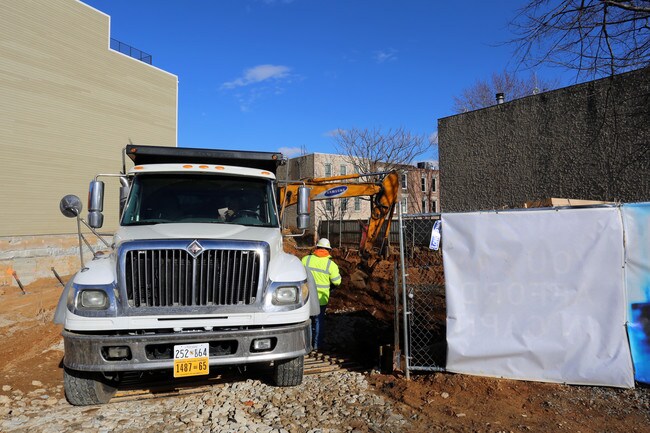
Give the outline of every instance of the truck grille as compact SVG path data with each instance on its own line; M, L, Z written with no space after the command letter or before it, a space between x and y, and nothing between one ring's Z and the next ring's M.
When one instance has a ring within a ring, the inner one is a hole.
M161 249L159 250L131 250L126 252L125 263L125 276L127 299L131 307L201 306L246 305L254 303L258 288L260 273L260 254L254 250L206 250L194 257L184 249Z

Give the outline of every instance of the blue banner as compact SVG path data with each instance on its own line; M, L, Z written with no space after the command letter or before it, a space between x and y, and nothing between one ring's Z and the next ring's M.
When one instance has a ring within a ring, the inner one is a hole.
M625 204L621 208L623 218L625 234L625 279L628 303L627 322L628 333L636 381L648 384L650 383L650 203Z

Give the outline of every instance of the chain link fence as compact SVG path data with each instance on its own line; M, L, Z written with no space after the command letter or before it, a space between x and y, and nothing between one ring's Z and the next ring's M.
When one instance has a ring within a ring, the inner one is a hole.
M440 219L440 214L421 214L419 215L404 215L399 218L400 238L400 263L399 276L401 281L402 293L403 314L405 369L408 378L410 371L443 371L446 358L446 313L444 275L441 250L429 249L434 223Z

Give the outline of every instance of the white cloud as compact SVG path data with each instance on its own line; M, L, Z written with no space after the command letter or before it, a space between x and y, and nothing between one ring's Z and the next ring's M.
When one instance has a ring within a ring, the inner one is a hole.
M221 90L226 91L230 91L238 103L242 112L247 112L251 110L255 102L266 97L281 95L285 90L285 86L292 83L303 79L303 77L290 73L291 67L280 65L263 64L245 70L241 76L231 81L226 82L221 85Z
M323 134L325 136L331 137L335 137L343 133L345 133L345 130L341 129L335 129L328 131Z
M429 142L432 144L438 144L438 131L431 133L428 138L429 138Z
M279 81L288 78L291 68L281 65L274 65L267 64L263 65L259 65L245 70L242 76L231 81L223 83L221 87L223 89L232 89L246 86L271 80Z
M281 147L277 150L280 152L285 156L290 158L292 157L301 155L302 151L303 150L299 147Z
M374 58L377 63L384 63L389 61L393 61L397 60L397 50L390 48L391 49L375 51L377 52L374 53Z

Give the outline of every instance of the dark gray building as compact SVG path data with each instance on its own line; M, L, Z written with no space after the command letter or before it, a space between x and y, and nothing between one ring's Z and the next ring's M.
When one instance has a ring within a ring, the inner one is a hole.
M526 97L474 111L443 118L438 120L440 176L444 186L441 203L442 211L449 212L523 207L524 202L555 197L575 199L632 202L650 200L650 67L615 76Z

